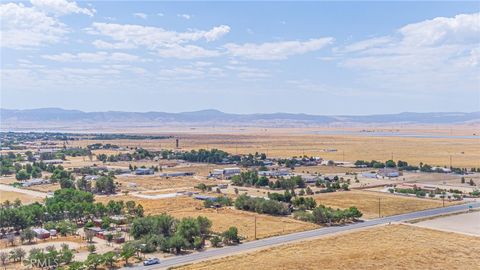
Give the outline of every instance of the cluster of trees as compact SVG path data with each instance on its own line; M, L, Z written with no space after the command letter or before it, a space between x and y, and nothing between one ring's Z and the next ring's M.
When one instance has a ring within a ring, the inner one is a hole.
M261 214L280 215L286 215L290 214L290 210L287 204L279 201L274 200L270 200L263 198L257 198L251 197L245 194L241 194L243 195L238 196L235 202L235 207L238 209L248 211L256 212Z
M217 163L221 163L225 160L229 160L230 156L230 154L224 151L216 149L209 150L203 149L201 149L197 151L196 150L192 150L189 152L183 152L175 153L173 157L173 158L178 159L180 159L191 162Z
M297 211L294 213L294 217L301 220L315 223L320 224L324 224L326 223L331 224L335 224L344 223L350 221L354 221L362 216L362 213L355 207L351 207L347 209L334 209L330 207L325 207L324 205L320 205L314 208L311 212L305 211Z
M336 181L335 179L331 180L327 177L323 180L318 180L316 183L317 186L325 187L326 189L319 191L322 193L334 192L340 189L347 191L349 190L349 185L347 182L341 183L340 182L338 179Z
M179 253L183 250L194 249L202 249L205 245L205 240L209 238L214 246L220 244L215 241L219 240L226 244L238 243L240 239L238 235L238 230L234 227L219 235L213 235L211 231L212 222L208 218L201 216L194 218L189 217L179 220L167 214L160 214L162 215L144 217L134 219L130 233L136 240L128 244L137 246L142 253L149 253L159 250L165 252Z
M103 265L107 267L107 269L113 269L116 262L121 259L125 260L128 265L128 260L135 255L135 251L130 249L123 249L119 252L110 251L102 254L93 253L89 254L86 260L82 262L77 261L70 263L68 269L73 270L92 269L94 270Z
M294 157L286 159L279 159L277 160L278 164L284 166L288 168L294 169L294 167L299 166L308 166L312 164L315 160L313 157L310 157L305 156L298 158L299 157Z
M387 165L385 163L374 160L370 161L361 160L357 160L354 164L354 165L359 166L364 166L372 168L383 168ZM392 164L393 163L389 163L390 167ZM395 167L396 165L392 166Z
M106 149L118 149L119 147L118 145L107 143L108 144L96 143L95 144L87 145L87 149L91 150Z
M101 154L97 155L97 159L103 162L111 162L124 161L141 160L148 159L152 159L158 156L158 152L156 152L150 151L142 148L139 148L135 149L134 153L122 153L115 155L111 155Z
M299 196L292 199L291 202L293 206L299 209L305 210L309 210L314 209L317 205L316 201L311 197L305 197Z
M54 245L45 247L45 249L35 248L30 249L28 256L26 251L21 248L16 248L10 251L10 253L0 252L0 260L5 267L8 261L17 262L23 262L25 266L30 266L38 268L58 267L60 265L67 265L71 263L74 257L74 253L67 244L62 244L58 251Z
M394 193L394 192L404 194L414 194L418 197L425 197L427 194L428 193L420 188L414 187L412 188L391 188L390 187L389 192Z
M259 177L257 171L252 170L252 171L241 172L240 175L236 175L231 178L231 181L232 185L239 186L265 186L269 185L269 181L267 177L263 176Z
M306 184L304 180L303 180L301 176L293 176L289 178L284 178L282 177L278 179L276 180L278 181L273 181L268 184L271 189L280 189L291 190L295 188L305 188Z
M267 154L256 152L253 156L253 154L244 155L239 157L241 159L237 160L238 156L232 159L232 161L237 161L239 165L246 167L257 166L264 166L264 162L263 161L267 158L266 155Z
M81 156L92 156L92 153L90 149L86 148L65 148L57 152L66 156L70 156L74 157Z
M113 176L100 176L95 182L95 189L96 193L107 194L114 194L116 189L116 185L113 179Z
M105 205L98 202L94 202L93 194L88 192L72 189L61 189L56 191L52 198L47 198L44 205L37 203L26 205L3 207L0 211L0 227L6 229L13 229L17 231L33 226L40 226L49 221L61 221L67 219L75 222L81 220L90 219L96 217L102 217L106 215L112 215L129 214L133 216L143 216L143 207L132 202L114 201L110 201Z
M42 176L42 170L45 170L46 168L45 164L41 164L33 162L34 163L29 163L22 165L16 161L23 161L23 157L19 157L14 154L10 152L9 154L5 155L0 155L0 171L1 175L9 175L16 174L17 180L26 180L32 178L38 178ZM27 151L33 157L31 151Z

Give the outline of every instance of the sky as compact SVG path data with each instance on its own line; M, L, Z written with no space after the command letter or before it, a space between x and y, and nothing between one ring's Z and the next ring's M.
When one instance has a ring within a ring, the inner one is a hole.
M409 112L480 111L480 4L476 2L380 2L203 2L31 0L19 2L0 1L1 39L1 108L20 109L55 107L88 111L153 111L176 112L215 109L231 113L264 113L283 112L331 115L338 114L358 115Z

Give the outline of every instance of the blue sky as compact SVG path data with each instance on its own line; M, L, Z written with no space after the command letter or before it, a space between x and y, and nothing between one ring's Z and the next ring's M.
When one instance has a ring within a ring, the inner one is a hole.
M223 3L219 2L159 2L32 0L23 2L2 1L0 5L1 29L1 107L6 108L21 108L58 107L88 111L122 110L127 111L163 111L174 112L213 109L236 113L285 112L320 114L362 114L440 111L480 111L480 8L478 2L258 2Z

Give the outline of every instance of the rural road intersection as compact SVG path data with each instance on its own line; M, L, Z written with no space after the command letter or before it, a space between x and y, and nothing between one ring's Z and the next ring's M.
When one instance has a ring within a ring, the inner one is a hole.
M472 203L432 209L409 213L381 218L356 223L348 225L323 228L273 237L263 239L244 243L239 245L209 250L188 255L183 255L161 260L161 264L149 266L137 266L121 269L140 270L158 269L184 265L198 261L233 255L242 252L250 251L261 248L267 248L278 245L296 241L309 240L320 236L378 225L386 224L392 222L401 222L421 218L426 218L438 215L452 213L460 211L465 211L469 209L476 209L480 208L480 201Z

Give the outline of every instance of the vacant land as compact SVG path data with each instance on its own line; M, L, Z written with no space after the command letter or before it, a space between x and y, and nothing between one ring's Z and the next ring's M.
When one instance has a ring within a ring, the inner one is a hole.
M438 231L403 225L388 225L324 238L271 248L270 249L203 262L184 267L180 269L358 269L477 269L480 262L478 255L480 251L480 238L458 234Z
M19 199L22 203L23 204L28 204L36 202L42 202L43 198L13 191L2 191L4 190L0 191L0 202L2 203L6 201L7 200L11 202L12 203L17 199Z
M429 228L468 234L476 235L480 236L480 211L467 213L452 215L425 220L414 224L418 226Z
M213 222L212 231L221 232L226 230L232 226L237 226L239 233L249 241L254 239L255 235L255 220L256 222L256 235L258 239L263 238L301 231L310 230L318 227L316 224L299 221L288 217L280 217L265 215L228 208L222 209L206 209L198 210L192 209L176 211L171 212L172 215L178 218L187 217L206 216Z
M367 191L349 191L347 192L339 192L316 195L314 197L318 204L322 204L334 208L347 208L351 206L356 206L363 214L363 218L370 219L379 217L379 199L380 201L380 210L381 216L388 216L433 208L442 207L442 201L436 200L416 198L377 192ZM455 203L446 201L444 205L449 205Z

